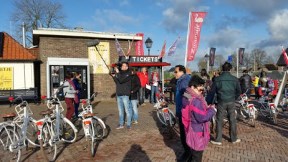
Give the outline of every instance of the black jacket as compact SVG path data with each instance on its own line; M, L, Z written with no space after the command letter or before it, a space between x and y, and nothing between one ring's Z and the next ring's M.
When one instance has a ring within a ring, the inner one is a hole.
M216 92L217 95L217 99L218 103L224 103L231 102L235 102L238 97L240 96L241 92L240 85L238 79L234 76L229 73L231 72L222 72L222 73L220 76L216 77L214 82L213 82L211 90L209 91L206 99L208 104L212 104L213 102L214 96Z
M127 71L121 71L118 73L116 73L114 77L113 78L113 79L116 84L116 95L119 96L130 96L131 90L131 71L129 70L125 70Z
M134 73L131 77L131 90L130 99L133 100L137 100L138 98L137 94L139 90L141 87L141 85L139 77L135 74Z
M171 91L173 92L177 92L176 91L177 80L174 76L170 81L168 85L169 86L171 87Z
M246 74L244 74L244 75L240 77L240 80L239 78L242 93L245 93L248 88L249 90L252 86L252 79L250 75Z

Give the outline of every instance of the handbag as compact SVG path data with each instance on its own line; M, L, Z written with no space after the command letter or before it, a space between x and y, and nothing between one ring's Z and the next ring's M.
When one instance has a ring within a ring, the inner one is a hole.
M203 130L202 132L195 132L192 127L191 122L191 110L192 112L194 108L195 107L191 104L184 109L189 109L185 112L189 111L188 115L190 119L189 123L186 128L185 132L186 136L186 142L189 147L194 150L199 151L203 151L206 147L208 144L210 140L209 128L209 124L210 123L206 122L202 124Z

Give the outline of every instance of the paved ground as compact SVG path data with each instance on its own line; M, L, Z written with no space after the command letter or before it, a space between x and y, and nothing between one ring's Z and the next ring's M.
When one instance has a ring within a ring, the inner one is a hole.
M65 146L64 144L60 145L57 161L61 162L80 161L91 161L118 162L123 161L127 162L148 161L169 161L173 162L183 152L177 131L177 125L175 132L172 136L158 123L155 111L150 104L139 108L139 124L133 125L130 131L126 129L118 130L115 129L118 122L118 112L116 103L112 102L94 102L96 114L103 119L109 128L109 134L104 140L99 142L96 147L96 153L95 157L91 157L89 147L86 149L87 143L83 137L83 130L80 130L78 142ZM215 146L210 144L204 154L203 161L239 161L243 162L254 161L280 161L278 162L288 161L288 115L280 114L278 124L274 125L269 121L260 116L258 117L256 128L251 127L244 121L238 121L238 135L242 142L234 145L229 142L227 126L223 129L223 146ZM39 151L23 151L22 161L32 162L43 160ZM38 112L45 109L45 105L37 105L31 104L31 108L37 118ZM14 107L10 108L6 105L0 105L1 114L8 112L14 112Z

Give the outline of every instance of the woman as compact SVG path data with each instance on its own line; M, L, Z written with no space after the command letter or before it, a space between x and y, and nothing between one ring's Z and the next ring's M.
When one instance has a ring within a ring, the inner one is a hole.
M72 80L73 78L73 77L72 73L67 73L66 76L65 81L63 85L66 88L63 88L63 90L65 98L65 102L67 106L66 118L70 120L71 120L74 113L74 103L79 103L79 100L77 94L76 88Z
M81 92L80 94L81 90L81 74L77 72L75 72L74 75L73 84L74 84L76 89L75 90L79 92L77 94L78 100L77 104L75 101L74 104L75 118L78 118L79 111L78 111L80 99Z
M216 112L212 106L207 106L207 104L203 96L204 87L205 81L201 78L196 75L191 78L191 79L188 85L189 86L183 96L182 122L185 128L187 145L191 148L191 152L192 158L188 160L194 162L201 162L202 160L203 152L205 148L208 144L210 136L209 123L209 122ZM192 146L189 142L194 140L194 142L200 138L204 137L203 141L205 142L198 144L204 146L201 148ZM192 131L196 134L194 137L190 136L188 136L188 134L190 130L194 130ZM183 113L186 109L188 113ZM195 138L196 139L191 139L191 138ZM189 131L189 127L191 127L190 129Z
M131 87L130 102L129 104L131 113L129 114L132 114L132 123L134 124L138 124L138 108L137 106L138 102L138 98L137 94L138 94L140 87L141 89L141 84L139 78L136 73L135 68L132 72L131 79Z

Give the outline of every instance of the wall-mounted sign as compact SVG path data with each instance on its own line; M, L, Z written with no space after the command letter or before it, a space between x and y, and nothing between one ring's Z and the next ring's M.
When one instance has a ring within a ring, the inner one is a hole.
M13 89L13 67L0 67L0 90L9 90Z
M122 56L118 59L121 61L126 61L132 63L136 62L139 63L149 63L162 62L162 58L161 60L158 56L131 56L128 58L124 58L126 57Z
M97 51L95 47L88 47L88 53L89 63L91 67L91 73L96 74L108 74L109 72L109 70L103 61L100 56L100 54L108 66L110 63L110 51L109 42L100 42L97 46L99 53Z

